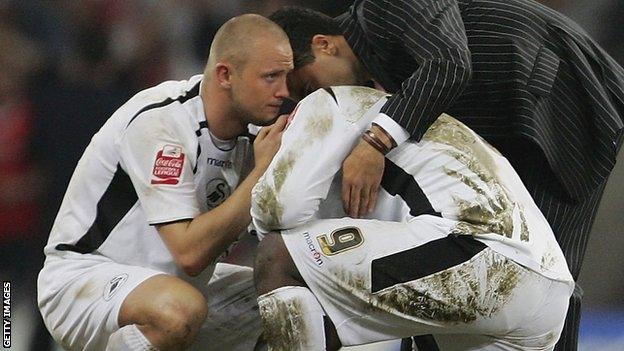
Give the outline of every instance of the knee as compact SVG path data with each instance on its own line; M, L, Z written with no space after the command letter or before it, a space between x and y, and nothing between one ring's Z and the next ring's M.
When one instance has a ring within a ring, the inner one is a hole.
M178 278L164 274L160 274L152 277L141 283L126 297L120 309L118 320L120 326L135 324L148 340L156 347L163 350L178 349L183 349L194 341L207 315L206 301L200 291L188 283Z
M160 294L154 303L156 317L155 315L152 327L163 337L171 341L180 345L190 344L189 340L194 340L208 313L206 302L202 295L196 290L183 292L170 290Z
M276 289L282 286L291 285L303 285L298 272L291 257L285 246L281 237L278 233L268 233L265 237L259 244L254 265L254 280L256 287L256 292L260 295Z
M174 294L171 292L163 295L157 305L159 315L157 319L160 325L156 327L170 337L176 339L185 339L197 333L197 332L206 318L208 311L206 306L206 302L199 292L196 294Z

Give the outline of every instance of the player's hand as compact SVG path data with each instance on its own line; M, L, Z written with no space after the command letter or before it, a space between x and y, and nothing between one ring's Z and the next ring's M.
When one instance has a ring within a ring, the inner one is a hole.
M255 167L264 172L277 152L281 144L281 139L287 123L288 115L280 115L272 125L261 128L257 135L253 145L254 151L254 155Z
M343 206L346 213L353 218L358 218L369 213L374 209L384 169L384 156L364 140L360 141L343 163L342 196Z

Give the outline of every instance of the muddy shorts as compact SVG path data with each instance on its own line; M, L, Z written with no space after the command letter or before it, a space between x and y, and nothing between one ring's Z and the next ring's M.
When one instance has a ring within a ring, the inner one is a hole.
M39 276L38 285L38 297L39 307L45 323L55 340L66 350L104 350L111 334L119 329L118 316L122 303L134 288L144 281L156 275L165 273L148 268L117 263L103 256L87 254L82 255L74 254L75 258L49 258ZM220 263L215 268L209 283L204 286L196 286L203 294L207 301L209 314L201 328L197 341L191 346L191 350L252 350L261 331L261 325L253 282L253 270L249 267Z
M425 214L405 223L345 218L313 221L296 229L282 231L282 238L301 275L335 325L342 344L347 346L433 333L442 349L517 350L523 349L551 350L561 334L571 292L570 283L552 280L522 266L470 236L448 234L458 222Z

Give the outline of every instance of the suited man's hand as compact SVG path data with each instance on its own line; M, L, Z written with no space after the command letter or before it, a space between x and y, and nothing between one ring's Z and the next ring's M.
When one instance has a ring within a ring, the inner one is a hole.
M384 169L384 156L378 151L364 140L360 141L343 163L342 196L343 206L347 214L353 218L359 218L369 213L374 209Z

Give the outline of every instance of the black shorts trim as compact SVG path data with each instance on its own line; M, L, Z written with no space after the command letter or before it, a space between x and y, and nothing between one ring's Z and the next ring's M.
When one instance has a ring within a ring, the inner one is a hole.
M436 211L418 183L416 181L413 176L409 174L404 170L387 158L385 160L385 167L381 183L381 187L393 196L398 195L404 200L410 209L410 214L415 217L421 215L427 214L442 217L440 213Z
M371 264L371 292L376 292L395 285L419 279L466 262L488 246L470 236L466 235L450 235L446 237L431 241L423 245L374 260Z

